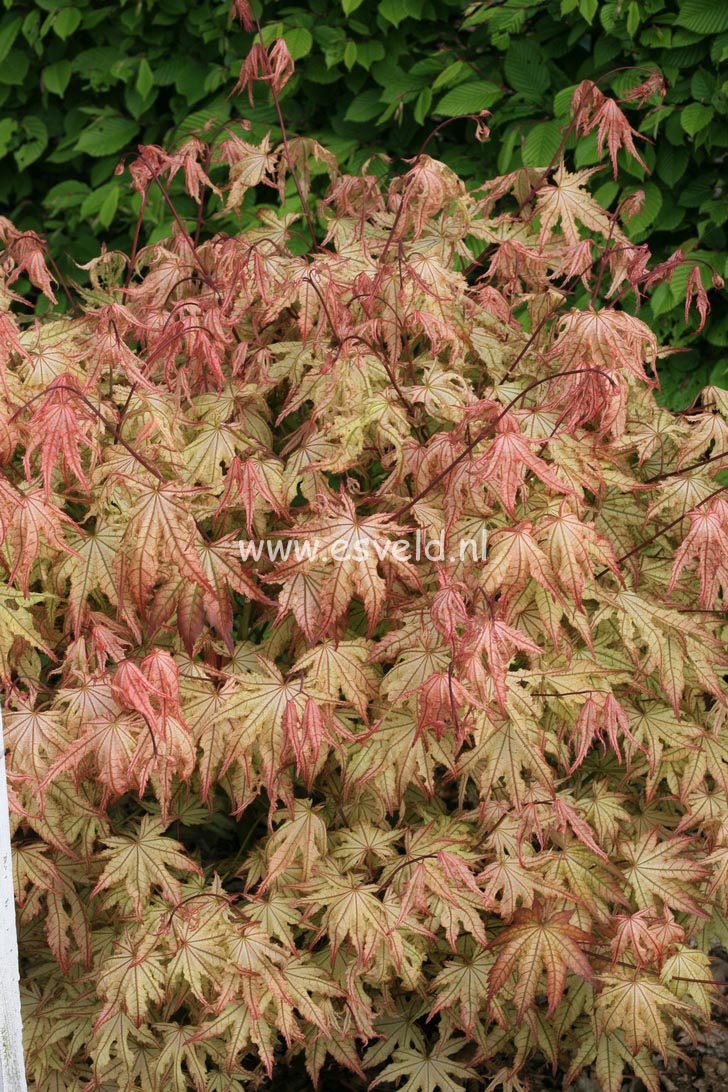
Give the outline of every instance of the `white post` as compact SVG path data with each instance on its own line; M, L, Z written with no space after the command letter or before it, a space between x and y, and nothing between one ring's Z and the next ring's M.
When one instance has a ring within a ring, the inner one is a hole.
M2 735L2 716L0 708L0 1092L27 1092L25 1073L19 983L19 960L16 927L7 789L5 767L5 748Z

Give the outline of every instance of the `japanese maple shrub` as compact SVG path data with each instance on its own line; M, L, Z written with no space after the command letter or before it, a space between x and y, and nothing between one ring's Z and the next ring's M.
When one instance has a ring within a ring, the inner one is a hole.
M90 264L91 290L68 289L75 311L28 318L12 286L24 275L54 303L57 290L40 238L2 221L0 441L4 586L0 640L30 1081L37 1092L234 1092L257 1087L299 1056L315 1084L324 1065L345 1067L376 1085L454 1092L480 1073L496 1088L519 1089L530 1057L540 1054L572 1080L587 1066L609 1092L631 1071L656 1091L659 1058L679 1052L672 1035L708 1019L714 989L707 955L716 937L728 945L728 715L724 613L728 574L728 392L708 387L690 412L673 416L655 401L654 365L662 352L648 326L621 307L669 280L682 256L657 266L623 231L639 200L605 213L560 153L550 167L520 169L469 193L454 173L422 152L401 175L342 177L332 156L308 137L254 145L235 129L167 151L144 145L130 170L141 194L182 172L195 202L213 186L234 211L250 187L278 186L285 209L261 208L255 228L198 242L179 217L175 237L129 256L106 252ZM575 93L572 130L640 154L618 104L588 82ZM240 79L281 85L291 72L285 46L256 47ZM331 185L317 208L310 199L310 175L326 169ZM698 272L687 281L703 318L709 304Z

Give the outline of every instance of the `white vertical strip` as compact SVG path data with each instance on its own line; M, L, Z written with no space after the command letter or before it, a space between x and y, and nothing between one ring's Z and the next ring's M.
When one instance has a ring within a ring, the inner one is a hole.
M19 983L19 962L15 913L8 802L5 766L5 748L2 735L2 713L0 708L0 1092L27 1092L24 1062Z

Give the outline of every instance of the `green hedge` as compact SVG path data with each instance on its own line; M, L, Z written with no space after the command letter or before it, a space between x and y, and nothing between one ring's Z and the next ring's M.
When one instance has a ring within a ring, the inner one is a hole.
M621 164L646 196L643 210L631 223L632 236L667 254L678 246L705 262L706 285L711 263L724 275L727 218L722 162L728 148L727 100L728 5L712 0L513 0L465 5L450 0L314 0L298 3L264 2L260 15L267 40L283 34L298 68L283 96L290 129L320 138L351 169L380 150L399 157L414 154L428 131L442 119L481 109L498 110L491 141L475 148L464 140L466 122L446 126L430 149L472 182L522 165L545 166L557 146L575 82L629 66L658 67L668 84L667 97L635 115L633 123L653 142L643 144L649 178L628 158ZM251 113L246 99L227 98L251 39L231 18L229 2L191 5L184 0L169 0L96 6L88 0L6 0L0 29L0 206L19 226L40 231L65 258L66 272L97 254L100 243L127 247L139 206L126 177L113 174L120 157L142 143L170 142L242 112L253 120L255 137L276 123L272 108L261 101ZM725 380L728 308L716 306L699 341L685 331L682 302L688 268L669 285L657 290L642 312L666 342L691 347L666 373L666 398L684 406L708 379ZM167 210L158 194L149 211L151 238L160 238L170 229ZM599 200L613 208L620 192L607 169L594 179ZM634 71L609 76L605 86L617 92L639 81ZM578 154L578 167L598 162L594 138ZM181 197L181 209L193 218L197 211ZM231 226L213 218L210 229Z

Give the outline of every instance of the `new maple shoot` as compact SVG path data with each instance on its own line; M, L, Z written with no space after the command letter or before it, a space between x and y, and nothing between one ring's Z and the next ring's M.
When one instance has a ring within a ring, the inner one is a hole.
M709 387L688 413L671 415L655 401L654 365L662 350L636 312L643 295L672 277L683 256L652 269L647 247L630 245L622 225L637 203L607 211L588 191L594 170L572 171L565 135L556 160L467 188L449 168L424 152L393 177L340 175L334 157L309 137L246 143L244 124L201 135L171 151L143 146L129 171L140 194L181 172L200 211L196 236L175 211L176 234L128 257L107 252L90 262L91 289L67 287L74 309L62 310L41 240L1 222L0 526L5 577L0 635L29 1072L35 1090L242 1092L301 1056L315 1085L326 1063L407 1092L456 1092L478 1073L495 1087L520 1088L532 1055L542 1053L572 1081L586 1065L609 1092L631 1071L657 1091L655 1055L677 1053L672 1033L706 1020L714 994L707 956L715 937L728 946L728 706L726 649L728 392ZM576 90L571 132L596 135L616 171L637 138L617 104L587 81ZM293 70L284 42L256 46L237 88L274 97ZM401 559L389 548L339 560L334 544L388 543L416 532L445 541L444 559ZM322 542L330 551L241 563L237 539L275 537ZM25 276L49 300L43 318L29 316L15 291ZM213 234L219 202L241 210L239 235ZM285 201L247 213L246 192L266 187ZM487 532L487 561L456 549ZM631 97L660 93L651 76ZM709 302L690 276L701 316Z

